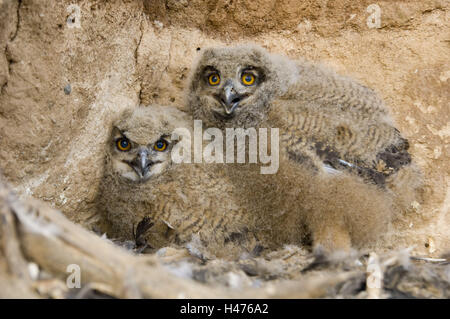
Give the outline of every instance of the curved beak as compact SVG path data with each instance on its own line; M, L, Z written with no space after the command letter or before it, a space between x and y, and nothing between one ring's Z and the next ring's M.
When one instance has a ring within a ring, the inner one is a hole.
M143 148L140 148L136 157L133 161L130 162L131 166L141 178L145 177L153 163L148 157L149 154L147 149Z
M234 88L232 83L227 83L224 87L222 92L219 97L219 101L223 107L226 114L227 115L232 115L234 111L237 107L242 99L243 99L243 95L237 93L235 89Z

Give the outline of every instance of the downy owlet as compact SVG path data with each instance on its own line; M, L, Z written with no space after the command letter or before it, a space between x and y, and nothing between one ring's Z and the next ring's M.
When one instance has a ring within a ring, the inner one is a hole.
M155 249L174 244L185 246L194 240L201 243L203 255L237 259L242 253L253 253L260 245L256 233L265 227L265 222L256 210L247 210L241 202L240 191L229 180L220 167L213 164L174 163L171 153L184 142L184 151L189 150L192 121L189 116L174 108L153 105L146 107L141 107L123 112L110 129L110 137L106 145L105 154L104 172L98 197L98 205L106 220L105 229L109 237L125 240L135 240ZM189 133L176 138L171 134L182 127Z
M312 63L296 61L269 53L260 47L249 45L205 49L192 68L187 95L187 105L195 119L202 120L207 127L232 128L271 127L280 129L280 167L277 175L285 175L288 170L293 177L280 179L278 196L283 197L288 185L294 186L297 179L304 196L292 205L297 205L297 213L303 216L316 246L320 245L330 249L339 248L349 249L350 244L359 245L365 233L378 234L396 212L407 210L421 185L421 174L411 162L408 142L395 127L381 99L370 89L349 78ZM253 189L268 177L246 179ZM272 176L273 184L280 178ZM319 195L311 190L325 193ZM376 213L379 217L369 216Z
M110 237L122 240L136 240L137 244L145 244L155 249L174 244L187 247L194 241L197 249L206 257L239 258L243 253L258 254L264 249L277 248L286 243L300 243L303 235L302 226L295 214L288 214L274 218L271 213L273 207L289 209L284 197L273 197L259 202L242 195L246 192L233 182L237 175L233 175L234 167L214 164L198 163L174 163L172 154L178 146L177 154L191 149L192 121L188 115L174 108L153 105L146 107L140 107L123 112L110 128L110 136L105 148L105 157L104 170L98 197L99 210L105 218L104 229ZM182 128L189 133L179 134L180 138L171 134ZM272 181L268 180L262 188L272 188ZM290 233L285 231L285 224L292 224Z
M257 176L251 166L246 168L232 164L174 163L171 154L183 142L185 149L189 149L192 120L185 114L174 108L153 105L124 111L112 126L105 150L104 172L98 197L99 210L105 218L104 229L110 237L122 240L135 240L137 244L156 249L174 244L197 249L205 257L237 258L246 253L252 255L279 248L286 244L300 244L308 239L301 216L297 212L296 202L306 193L305 186L316 199L326 194L321 190L322 183L300 185L287 168L275 177L266 174L264 180ZM179 134L180 138L172 139L172 134L178 128L186 128L189 134ZM357 204L373 213L372 206L362 200ZM350 207L344 202L338 210ZM302 177L309 176L309 171L304 171ZM282 183L286 190L278 189Z

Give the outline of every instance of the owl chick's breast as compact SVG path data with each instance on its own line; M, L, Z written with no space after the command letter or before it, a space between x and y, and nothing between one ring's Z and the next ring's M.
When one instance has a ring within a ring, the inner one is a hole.
M124 185L110 177L104 180L107 185L108 192L115 194L104 196L103 203L107 217L112 227L113 237L119 237L124 239L133 240L136 227L144 218L149 218L154 225L147 232L145 239L148 245L153 248L159 248L172 244L184 245L190 241L193 235L197 235L206 246L210 246L215 255L219 254L218 250L222 250L225 244L231 241L241 240L239 244L242 251L251 250L241 239L249 234L252 230L252 218L248 218L247 211L240 208L234 197L237 193L234 188L213 165L199 164L180 164L175 166L163 176L155 180L150 180L143 184L128 184Z

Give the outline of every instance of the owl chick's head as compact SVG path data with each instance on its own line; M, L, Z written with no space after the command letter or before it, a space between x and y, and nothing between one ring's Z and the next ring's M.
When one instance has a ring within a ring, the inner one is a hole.
M141 183L160 175L168 169L172 163L171 158L171 151L173 147L180 140L171 140L172 133L176 128L185 127L188 122L185 114L172 107L165 107L153 105L146 107L139 107L135 109L124 111L113 124L107 148L107 152L106 156L108 168L114 176L118 177L123 181L135 183Z
M267 113L271 98L282 93L294 79L296 72L296 68L288 59L272 55L258 46L246 45L233 47L222 47L206 49L198 60L191 75L188 96L188 103L195 119L203 120L208 126L227 127L249 127L254 126L261 122Z

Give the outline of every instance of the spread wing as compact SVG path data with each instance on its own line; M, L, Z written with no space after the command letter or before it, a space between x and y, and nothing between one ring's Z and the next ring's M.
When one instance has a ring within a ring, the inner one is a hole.
M411 162L411 157L408 151L408 143L390 121L388 112L382 101L374 91L356 82L352 79L338 75L332 71L307 63L301 63L299 67L300 80L290 86L284 95L273 101L273 112L269 114L279 124L281 135L281 141L291 159L332 173L347 171L357 174L379 185L383 185L387 177Z
M281 141L289 156L292 160L334 174L344 171L350 172L381 186L385 184L386 178L411 162L411 156L408 151L409 145L408 141L402 137L397 129L388 123L373 123L367 124L363 122L359 123L354 120L343 120L338 117L311 112L298 112L295 114L291 114L289 119L292 124L284 129Z

